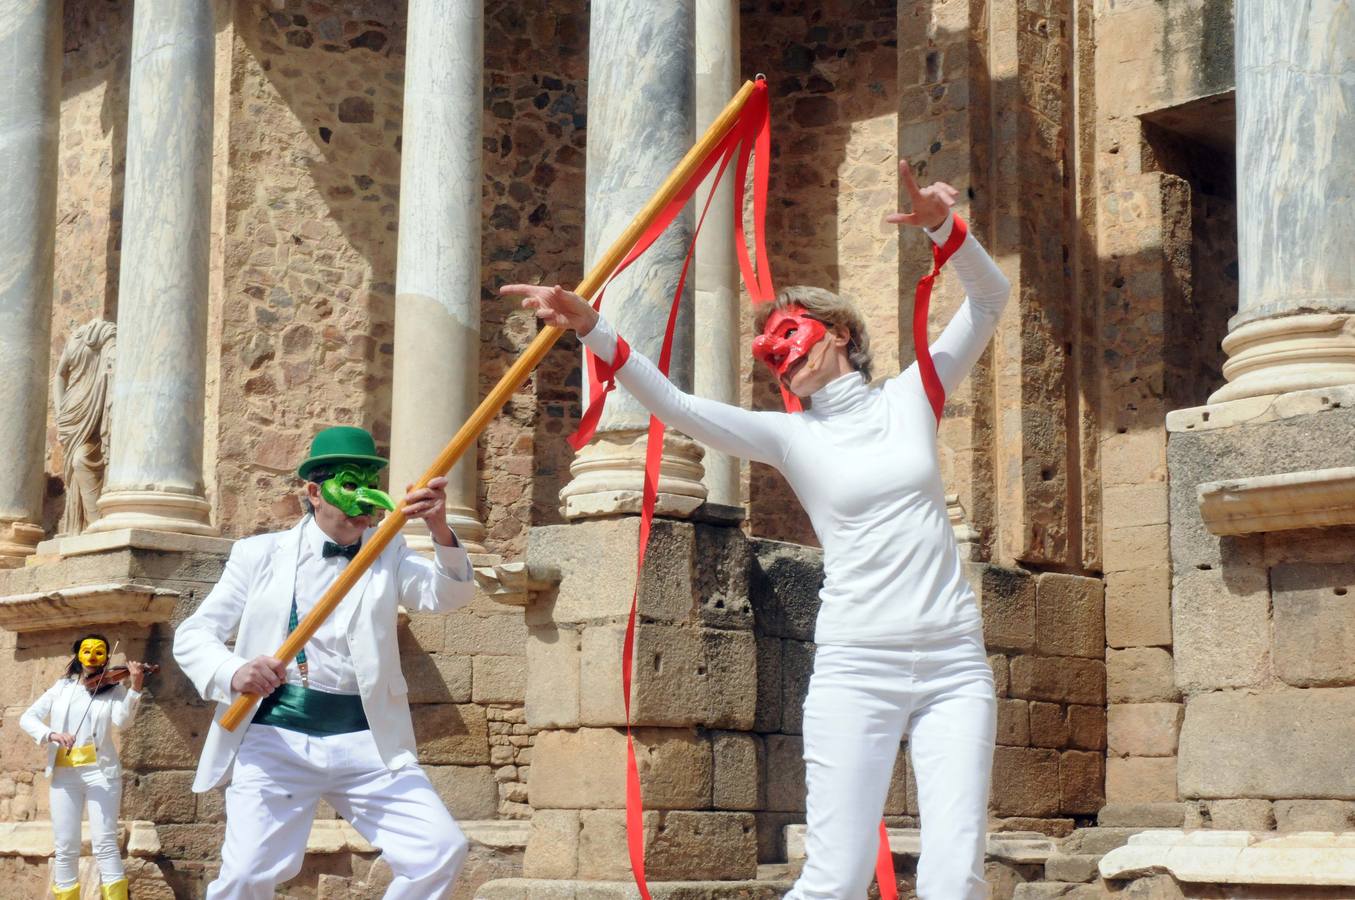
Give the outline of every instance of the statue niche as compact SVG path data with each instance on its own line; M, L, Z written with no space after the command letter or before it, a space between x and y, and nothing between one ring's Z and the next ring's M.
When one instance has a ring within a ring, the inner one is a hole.
M97 517L97 501L103 489L110 434L110 405L116 330L114 323L95 319L75 330L64 345L53 379L53 391L57 436L63 451L63 476L65 484L65 504L59 532L68 535L81 534Z

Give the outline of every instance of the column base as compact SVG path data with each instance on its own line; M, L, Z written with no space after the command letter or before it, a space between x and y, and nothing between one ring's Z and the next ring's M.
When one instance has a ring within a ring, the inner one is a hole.
M572 519L639 513L642 507L647 436L646 431L615 431L601 435L579 452L570 468L573 479L560 493L562 516ZM660 515L687 517L706 501L707 489L703 483L702 446L684 436L671 433L665 435L655 512Z
M1245 324L1228 334L1221 343L1229 358L1222 368L1228 383L1210 396L1208 403L1215 403L1355 383L1355 314L1329 313L1311 313L1259 320Z
M114 490L103 493L98 502L99 518L86 529L86 534L127 529L139 529L211 536L219 534L218 528L210 524L211 506L202 496L156 490Z
M474 511L464 507L448 507L445 520L455 533L460 542L470 554L484 554L488 552L484 544L487 533L485 526L479 520ZM425 524L422 520L416 520L407 524L402 530L408 546L418 552L433 552L433 542Z
M38 545L46 536L41 526L26 521L0 521L0 568L13 568L25 565L26 559L34 554Z

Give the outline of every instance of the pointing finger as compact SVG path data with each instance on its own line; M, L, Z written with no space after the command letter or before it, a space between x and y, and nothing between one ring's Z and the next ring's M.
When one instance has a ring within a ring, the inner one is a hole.
M921 196L921 192L908 160L900 161L900 173L905 188L911 198L915 203Z

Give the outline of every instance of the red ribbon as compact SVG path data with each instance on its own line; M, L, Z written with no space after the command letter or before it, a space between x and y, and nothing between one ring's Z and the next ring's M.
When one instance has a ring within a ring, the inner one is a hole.
M934 282L943 266L962 244L968 232L967 224L958 214L954 214L951 233L943 245L932 244L932 250L934 266L931 272L920 278L916 286L913 316L913 338L915 354L923 386L939 426L945 399L945 392L936 371L930 351L927 330L930 299Z

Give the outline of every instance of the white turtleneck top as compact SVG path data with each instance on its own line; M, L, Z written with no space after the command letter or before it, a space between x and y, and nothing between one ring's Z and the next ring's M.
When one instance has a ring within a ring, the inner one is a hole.
M975 596L963 576L946 508L936 446L936 423L915 363L898 376L872 388L858 372L839 377L811 396L812 406L802 414L747 410L681 392L645 358L634 351L616 376L622 386L668 425L717 450L773 466L782 472L807 512L823 550L825 575L815 637L819 644L900 646L953 637L982 628ZM1010 284L971 233L948 263L963 283L968 296L930 350L947 395L961 383L990 341L1010 291ZM617 333L601 318L582 342L609 365L614 356ZM953 226L952 216L929 237L943 245Z

